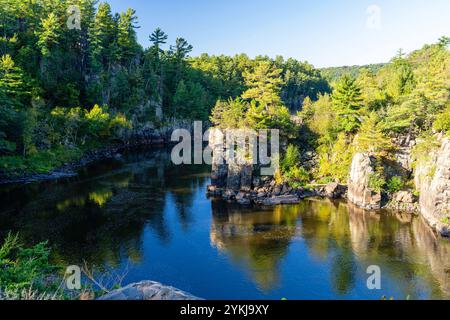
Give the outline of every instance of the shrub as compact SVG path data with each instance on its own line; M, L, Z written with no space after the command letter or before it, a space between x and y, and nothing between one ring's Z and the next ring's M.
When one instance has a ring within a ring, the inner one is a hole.
M298 147L291 144L287 147L286 153L282 160L280 164L282 172L285 173L289 172L292 168L297 166L300 160L300 153Z
M304 168L302 167L292 167L284 176L286 180L289 184L292 187L296 188L305 186L311 181L309 172Z
M387 186L387 191L390 193L395 193L403 189L404 185L404 182L402 178L398 176L394 176L388 181Z
M370 189L376 192L380 193L383 189L386 184L386 182L384 176L380 173L376 172L369 175L369 181L368 185L369 189Z
M38 244L30 248L25 248L19 243L19 239L17 235L9 234L4 241L0 249L0 289L7 294L12 293L29 290L38 292L44 294L47 290L54 291L58 288L51 288L48 284L44 284L45 280L56 271L56 267L51 265L49 261L50 250L48 248L46 242Z
M448 105L444 110L444 111L437 116L435 121L433 125L433 128L437 131L441 131L445 132L450 133L450 104L448 104Z

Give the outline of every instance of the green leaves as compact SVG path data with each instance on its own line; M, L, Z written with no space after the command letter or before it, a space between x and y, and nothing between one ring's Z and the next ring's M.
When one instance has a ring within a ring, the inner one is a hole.
M43 283L45 277L50 275L56 268L49 263L49 259L50 251L47 246L47 243L41 243L29 248L25 248L20 244L18 235L14 235L10 233L6 238L0 248L0 289L6 293L23 289L36 289L40 291L48 290Z
M40 49L44 58L50 56L51 50L53 46L57 45L60 37L60 32L61 27L60 22L56 14L52 12L48 16L47 18L42 18L39 29L35 33L38 38L37 44Z
M333 101L333 105L337 115L339 123L339 129L349 133L354 133L359 127L362 121L362 113L363 101L360 87L357 84L355 79L345 75L341 79L336 85L333 91L332 97Z

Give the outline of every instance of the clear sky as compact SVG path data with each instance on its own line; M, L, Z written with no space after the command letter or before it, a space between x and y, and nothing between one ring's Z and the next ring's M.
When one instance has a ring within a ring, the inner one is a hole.
M400 47L407 52L420 48L423 44L436 42L443 35L450 36L450 0L444 0L263 0L108 0L114 11L122 11L129 7L136 9L141 28L137 30L140 43L145 47L149 45L148 36L155 28L160 27L169 35L169 41L173 43L176 37L183 37L195 47L191 55L198 55L202 53L233 55L239 53L245 53L252 57L260 54L272 56L281 55L307 61L318 67L367 64L389 61Z

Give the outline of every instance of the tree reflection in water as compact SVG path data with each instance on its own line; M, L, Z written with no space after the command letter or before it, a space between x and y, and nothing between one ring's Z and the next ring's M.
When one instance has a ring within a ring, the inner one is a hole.
M209 182L209 168L200 166L174 166L170 164L170 152L142 152L127 154L123 161L107 161L87 169L77 178L61 181L2 188L0 192L0 239L10 231L19 232L23 240L31 244L49 239L54 259L64 265L80 264L85 260L91 265L121 268L126 262L135 265L129 276L136 281L147 279L162 281L206 298L236 298L235 287L241 288L243 298L321 297L328 298L379 298L382 293L370 294L365 286L367 266L375 265L381 266L383 276L382 285L395 292L398 298L450 298L450 242L436 236L420 217L394 212L367 212L340 201L308 200L296 205L269 207L241 207L217 200L208 200L205 195L206 186Z

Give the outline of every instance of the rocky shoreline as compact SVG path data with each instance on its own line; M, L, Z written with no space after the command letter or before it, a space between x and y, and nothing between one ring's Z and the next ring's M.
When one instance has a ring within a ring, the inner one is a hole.
M219 198L231 203L236 203L240 205L255 205L270 206L288 204L297 204L304 199L313 198L343 199L348 201L348 186L336 183L332 183L325 185L318 185L307 188L293 188L286 184L277 185L275 180L267 178L262 180L257 186L248 191L239 191L223 188L219 188L213 185L208 186L207 191L207 196L215 198ZM384 200L379 209L388 209L418 214L420 211L418 200L411 192L402 191L393 195L389 198ZM369 211L374 211L378 209L366 209Z
M110 159L120 158L122 153L125 151L131 150L142 147L162 147L166 145L170 142L170 128L165 128L157 131L153 130L144 130L139 132L135 132L127 136L123 142L109 145L105 147L89 151L79 160L68 163L48 173L42 174L25 174L15 177L9 177L0 173L0 185L17 184L27 184L37 182L56 180L78 176L78 170L91 164L100 161Z

